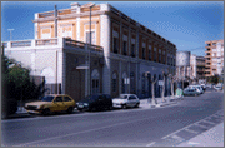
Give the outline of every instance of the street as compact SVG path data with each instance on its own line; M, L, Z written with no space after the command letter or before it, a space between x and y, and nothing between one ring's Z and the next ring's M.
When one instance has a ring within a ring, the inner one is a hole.
M178 103L170 107L149 109L123 109L101 112L65 114L45 116L38 116L34 118L15 119L7 120L2 120L1 128L2 146L23 146L30 147L34 146L41 147L126 147L146 147L165 146L169 147L180 143L185 140L188 140L202 133L218 124L223 122L224 118L224 93L216 92L207 92L199 97L186 97Z

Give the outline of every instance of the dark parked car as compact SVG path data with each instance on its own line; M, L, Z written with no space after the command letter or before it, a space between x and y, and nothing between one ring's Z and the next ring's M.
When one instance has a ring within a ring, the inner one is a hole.
M86 97L87 98L81 100L80 102L76 103L76 108L81 111L81 110L85 110L90 111L99 110L112 109L112 100L110 95L108 94L96 94L98 95L93 95Z

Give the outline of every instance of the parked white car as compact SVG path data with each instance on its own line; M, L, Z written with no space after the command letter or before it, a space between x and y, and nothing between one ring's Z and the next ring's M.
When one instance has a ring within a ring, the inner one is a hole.
M202 89L201 85L197 84L193 85L189 85L189 88L196 88L198 93L200 93L200 94L204 93L203 89Z
M196 95L200 94L199 91L198 93L196 88L191 88L189 87L184 89L184 94L187 95Z
M138 108L140 104L140 101L135 94L120 94L120 96L121 97L112 99L112 107L117 108L121 108L134 107Z
M218 90L222 90L222 84L219 83L215 85L214 88Z

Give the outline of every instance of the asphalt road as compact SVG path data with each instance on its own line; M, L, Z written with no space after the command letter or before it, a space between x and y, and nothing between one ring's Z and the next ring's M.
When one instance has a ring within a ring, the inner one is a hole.
M224 93L208 92L198 97L192 97L186 98L174 106L170 107L150 109L122 109L103 112L67 114L47 116L40 116L35 118L17 119L5 120L1 122L1 146L12 146L59 147L123 147L127 146L132 147L144 147L169 146L180 143L185 140L188 140L224 121Z

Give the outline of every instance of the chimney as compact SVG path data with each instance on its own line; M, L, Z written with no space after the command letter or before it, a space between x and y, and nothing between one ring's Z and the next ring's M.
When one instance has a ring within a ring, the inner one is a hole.
M71 9L75 9L80 8L80 6L78 2L75 2L70 4L71 5Z

